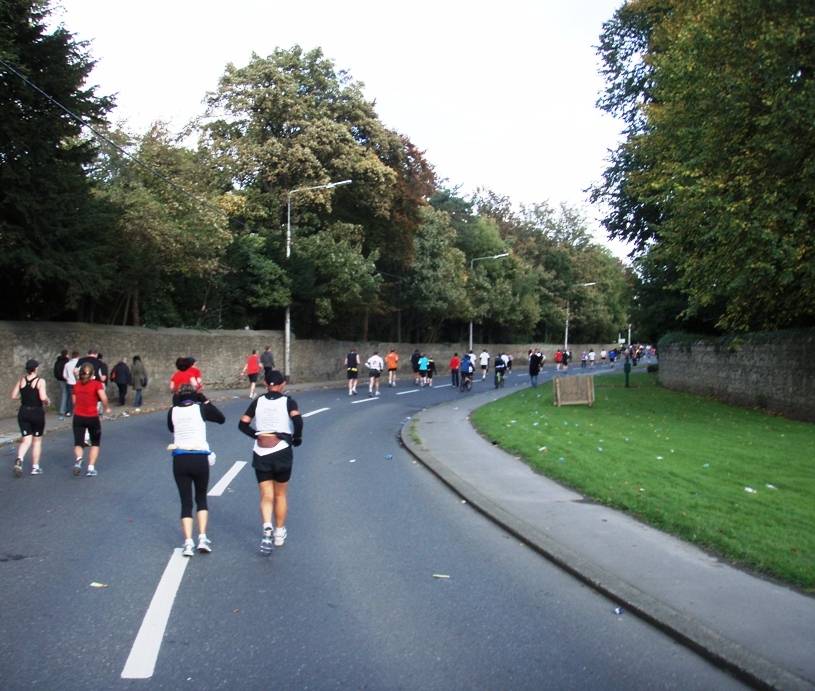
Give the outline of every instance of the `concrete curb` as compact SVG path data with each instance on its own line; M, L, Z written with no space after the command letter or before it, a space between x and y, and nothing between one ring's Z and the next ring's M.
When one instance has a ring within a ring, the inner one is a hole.
M812 690L815 686L803 679L658 600L595 563L577 554L568 547L552 539L527 522L519 519L489 498L470 483L451 471L422 444L420 435L421 415L417 415L401 428L400 439L409 452L455 492L488 518L568 573L670 636L675 640L752 687L761 689ZM485 453L506 454L484 440ZM472 409L491 403L492 399L475 403ZM435 408L453 407L461 403L444 403ZM471 434L478 433L470 426Z

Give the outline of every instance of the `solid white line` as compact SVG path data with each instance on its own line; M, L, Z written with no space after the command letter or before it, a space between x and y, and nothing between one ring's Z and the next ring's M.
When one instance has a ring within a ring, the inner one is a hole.
M353 400L351 404L355 404L371 402L372 401L377 400L378 397L368 397L370 398L365 398L354 401Z
M329 410L330 408L329 409L328 407L319 409L306 413L302 414L302 417L306 418L319 413Z
M189 559L181 556L182 548L176 548L172 554L137 635L121 676L127 679L146 679L152 676L171 609Z
M436 385L430 388L442 388L454 386L450 383L450 384Z
M230 469L213 488L209 491L207 496L221 496L228 486L229 484L248 462L235 462L233 466Z
M397 393L396 395L403 395L408 394L417 393L421 390L419 389L411 389L413 390L402 391Z

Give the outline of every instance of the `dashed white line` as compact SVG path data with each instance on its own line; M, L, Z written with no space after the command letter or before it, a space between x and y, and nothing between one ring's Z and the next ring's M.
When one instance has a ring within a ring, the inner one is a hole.
M235 462L228 472L224 475L218 483L209 491L207 496L221 496L228 486L229 484L237 475L248 462Z
M302 414L302 417L309 417L316 414L327 411L331 408L326 407L324 408L319 409L306 413Z
M185 569L189 559L181 556L182 548L177 548L173 552L145 616L121 675L124 679L145 679L152 677L168 619Z

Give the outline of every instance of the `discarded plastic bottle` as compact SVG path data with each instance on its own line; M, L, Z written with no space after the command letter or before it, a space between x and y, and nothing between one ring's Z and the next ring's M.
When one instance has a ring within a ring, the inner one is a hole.
M394 458L393 454L388 454L384 457L387 459L392 459Z

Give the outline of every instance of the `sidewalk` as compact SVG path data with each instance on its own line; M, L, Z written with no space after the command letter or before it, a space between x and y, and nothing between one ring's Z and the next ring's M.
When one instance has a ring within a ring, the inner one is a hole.
M499 392L470 396L423 411L402 427L401 439L411 453L469 503L521 541L624 608L624 613L634 613L748 684L758 688L815 689L815 599L749 575L687 543L646 526L615 510L585 501L580 495L532 471L528 466L479 436L470 425L469 414L476 408L519 389L514 387ZM618 616L611 607L609 616Z

